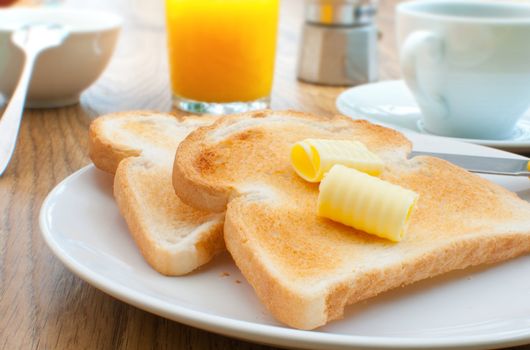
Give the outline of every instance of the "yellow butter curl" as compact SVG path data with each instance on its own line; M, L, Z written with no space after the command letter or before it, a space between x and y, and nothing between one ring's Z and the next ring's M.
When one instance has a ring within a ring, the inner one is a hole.
M310 139L306 139L293 145L291 149L291 163L297 174L307 181L312 182L317 182L321 181L325 173L329 171L334 165L339 164L359 170L375 176L381 174L384 165L381 159L376 155L368 150L365 145L358 141L344 140Z
M412 191L382 180L351 168L336 164L326 175L320 184L320 191L318 199L318 215L392 241L400 241L404 236L411 213L418 198L418 194Z

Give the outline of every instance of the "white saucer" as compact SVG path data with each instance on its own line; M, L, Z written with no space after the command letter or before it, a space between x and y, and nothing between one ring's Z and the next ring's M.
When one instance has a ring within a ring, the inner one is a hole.
M356 119L364 119L404 131L413 131L418 133L431 134L422 127L421 113L412 95L403 81L398 80L386 81L358 86L344 91L337 99L336 104L339 111L343 114ZM530 152L530 109L525 116L518 122L516 130L510 139L498 140L452 138L462 141L483 145L520 153Z

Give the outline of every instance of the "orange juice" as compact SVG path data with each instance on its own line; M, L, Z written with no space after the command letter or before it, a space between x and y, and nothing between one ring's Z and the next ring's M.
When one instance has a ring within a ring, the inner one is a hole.
M270 95L273 76L278 16L278 0L166 0L167 25L169 57L172 91L175 96L196 101L220 103L253 101Z

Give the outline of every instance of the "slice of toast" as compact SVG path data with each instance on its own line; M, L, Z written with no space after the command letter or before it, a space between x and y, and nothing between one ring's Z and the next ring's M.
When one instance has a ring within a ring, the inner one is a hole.
M530 204L503 188L442 160L429 157L418 157L408 160L407 155L411 148L410 142L398 132L363 121L353 121L345 117L324 118L286 111L264 111L222 118L210 126L201 128L190 134L177 149L173 173L173 184L178 195L189 204L202 209L221 212L227 208L224 229L225 243L234 260L261 300L278 320L299 329L314 329L342 316L346 306L388 290L457 269L505 260L530 251ZM317 216L318 184L308 183L296 175L289 162L290 145L307 138L351 139L360 141L384 160L385 166L381 178L419 193L419 200L411 216L407 234L401 242L394 243Z
M172 115L149 112L125 112L102 116L92 122L89 133L89 154L96 167L115 175L114 184L114 195L119 208L129 228L130 232L146 261L157 271L166 275L180 275L185 274L210 261L215 254L224 249L222 230L224 215L195 209L183 203L175 194L171 184L171 178L174 155L179 143L195 128L214 122L214 117L188 117L178 118Z

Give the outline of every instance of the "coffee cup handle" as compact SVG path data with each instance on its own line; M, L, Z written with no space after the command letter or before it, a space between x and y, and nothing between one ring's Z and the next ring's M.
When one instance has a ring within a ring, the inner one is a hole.
M408 86L413 93L420 104L428 105L430 110L435 110L437 115L443 118L448 117L448 108L446 103L442 97L429 95L422 87L422 85L419 81L416 66L417 60L419 55L425 52L435 63L442 61L444 53L444 45L443 40L440 36L428 31L421 30L414 32L407 37L402 46L400 52L400 60L403 76Z

